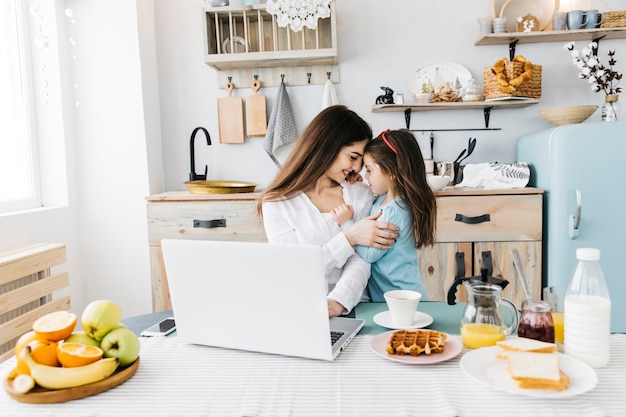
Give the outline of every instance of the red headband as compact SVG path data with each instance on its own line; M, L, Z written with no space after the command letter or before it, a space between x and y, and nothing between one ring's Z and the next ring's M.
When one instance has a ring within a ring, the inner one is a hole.
M390 149L396 154L397 154L397 150L395 148L388 140L384 134L390 131L390 129L388 129L380 134L383 140Z

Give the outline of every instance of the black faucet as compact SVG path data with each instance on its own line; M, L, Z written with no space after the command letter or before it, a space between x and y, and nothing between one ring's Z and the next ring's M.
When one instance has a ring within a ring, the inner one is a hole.
M208 165L205 165L204 175L196 174L195 171L195 152L194 147L195 137L198 131L201 131L206 135L207 145L211 146L211 141L210 136L208 132L205 128L201 127L196 127L193 131L190 138L190 172L189 177L190 181L201 180L207 180Z

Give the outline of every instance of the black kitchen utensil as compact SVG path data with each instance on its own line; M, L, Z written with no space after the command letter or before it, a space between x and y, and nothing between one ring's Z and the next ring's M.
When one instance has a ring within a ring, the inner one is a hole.
M459 162L460 162L461 158L464 156L467 151L467 149L463 149L462 151L453 162L455 164Z
M473 152L475 148L476 144L476 138L469 138L467 152L463 158L458 161L459 164L464 160L470 156Z

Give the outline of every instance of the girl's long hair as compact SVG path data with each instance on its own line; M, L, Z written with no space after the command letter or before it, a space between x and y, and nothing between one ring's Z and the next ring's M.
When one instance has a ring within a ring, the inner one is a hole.
M393 131L386 131L368 143L365 149L365 153L370 155L379 166L383 173L389 175L392 189L397 196L401 197L411 214L412 227L416 242L416 248L432 245L435 239L437 208L436 196L427 182L425 166L420 148L414 135L407 128Z
M343 147L365 140L372 140L372 129L359 115L342 105L335 105L322 110L308 125L301 134L284 164L276 176L262 194L257 205L258 214L262 216L262 202L294 197L300 192L306 189L320 178L330 167Z

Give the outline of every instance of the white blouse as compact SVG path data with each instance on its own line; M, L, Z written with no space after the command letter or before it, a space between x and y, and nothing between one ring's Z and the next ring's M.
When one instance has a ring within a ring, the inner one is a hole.
M340 228L329 213L321 213L304 192L291 199L263 203L263 221L268 242L287 244L313 244L322 246L324 255L328 297L340 303L349 311L362 299L370 274L370 264L357 255ZM368 185L362 183L350 184L346 182L342 184L344 202L354 207L354 221L368 216L374 198Z

